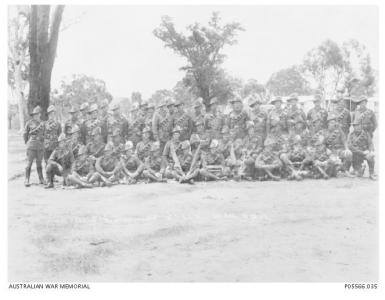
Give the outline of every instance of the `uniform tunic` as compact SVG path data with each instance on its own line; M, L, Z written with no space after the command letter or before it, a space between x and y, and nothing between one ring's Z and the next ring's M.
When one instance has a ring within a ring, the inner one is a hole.
M368 109L367 108L363 110L359 108L355 111L353 119L355 121L357 121L362 124L362 128L369 133L371 137L373 137L373 133L377 127L377 120L375 114L372 110Z
M209 132L211 139L219 139L221 136L221 131L224 125L225 120L223 114L217 112L214 114L210 112L210 113L205 114L204 119L204 128Z
M179 126L181 129L180 136L180 141L189 140L191 135L193 131L193 122L191 117L185 112L181 113L183 114L177 113L176 115L173 119L172 127L175 128L173 127Z
M247 134L247 129L246 124L249 119L250 121L250 118L248 114L245 110L243 110L239 113L238 113L234 111L231 112L228 119L228 126L230 130L234 132L234 136L233 139L243 139Z

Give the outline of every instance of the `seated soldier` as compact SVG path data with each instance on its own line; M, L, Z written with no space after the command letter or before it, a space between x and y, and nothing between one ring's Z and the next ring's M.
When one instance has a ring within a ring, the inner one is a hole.
M311 173L313 178L316 179L322 178L327 179L330 177L335 177L337 174L337 169L341 163L340 159L335 155L334 156L330 150L326 148L325 142L325 138L323 135L319 135L316 141L312 142L312 144L308 146L307 151L307 156L306 160L310 162L311 166Z
M110 182L96 171L94 166L95 160L87 155L87 150L86 146L81 146L79 150L78 156L73 165L72 172L68 176L68 183L77 187L82 188L89 188L94 186L92 184L98 183L96 184L100 184L103 186L109 186Z
M113 183L118 183L119 181L119 177L121 170L122 167L120 163L119 156L114 153L114 148L111 142L108 142L105 147L103 156L99 157L96 161L95 165L96 171Z
M306 126L305 120L304 119L299 117L294 119L294 124L289 133L288 139L290 140L294 139L298 136L300 136L301 140L301 144L303 147L307 147L310 141L311 137L310 133Z
M144 169L142 173L143 177L150 181L155 182L167 182L167 180L163 179L162 160L162 156L160 150L160 143L157 141L151 143L150 151L148 155L149 156L145 156L144 161Z
M58 145L56 149L52 153L47 163L46 172L48 179L48 184L46 188L54 188L54 177L55 175L63 177L63 185L67 185L67 176L71 173L74 161L75 160L73 154L71 147L71 143L68 142L64 133L62 133L58 139Z
M369 178L376 181L376 176L374 173L375 158L374 149L370 133L362 129L362 123L358 120L353 121L353 132L351 132L348 138L348 146L352 153L352 162L355 175L362 177L364 173L365 168L362 163L366 160L369 167Z
M135 151L138 158L143 162L145 157L147 157L149 154L151 146L151 139L150 141L151 133L152 133L151 128L146 126L143 130L142 133L142 139L141 141L137 143L136 147L136 151Z
M256 176L255 161L258 155L263 149L263 135L259 134L255 132L255 127L254 122L250 121L247 124L248 135L244 141L244 148L245 148L241 167L240 172L241 179L251 180L255 178Z
M304 177L310 173L304 170L304 169L310 166L311 162L307 159L308 155L305 147L304 149L301 137L298 135L291 139L291 146L289 149L288 153L281 155L281 159L285 165L283 166L287 168L288 176L288 180L303 180Z
M325 132L325 142L328 149L335 155L339 157L342 163L339 169L342 173L351 178L351 174L349 172L352 161L352 152L349 150L346 137L339 124L336 119L336 115L330 114L327 119L328 123L328 128Z
M271 179L276 181L280 181L280 172L283 165L281 160L279 156L280 150L278 143L274 138L268 137L264 143L264 148L262 152L257 156L255 163L255 167L258 173L259 177L258 179L261 180Z
M74 156L75 160L77 158L79 149L83 145L81 140L80 129L78 125L74 125L71 129L70 134L70 140L72 152Z
M122 166L122 172L126 178L126 182L129 184L136 183L137 180L142 173L144 169L144 165L139 159L133 152L133 144L131 141L127 141L125 145L125 152L120 158Z
M113 153L118 157L120 157L125 151L125 146L122 141L122 137L119 128L115 128L113 131L111 137L110 135L111 141L111 143L113 147Z
M195 124L196 132L200 140L201 148L203 150L208 151L211 140L211 135L209 131L205 130L204 123L205 122L201 119L198 119Z
M181 129L177 124L172 131L172 139L166 142L163 152L162 159L163 160L162 165L162 176L169 178L174 178L173 171L181 172L181 167L179 161L177 157L182 153L181 147L180 135Z
M225 160L223 155L218 148L219 144L218 140L211 140L210 148L210 152L202 152L202 162L201 160L202 166L200 173L204 180L227 180L227 175L229 175L229 171L225 164Z
M241 139L236 139L235 142L230 145L230 155L229 157L225 159L225 165L229 168L231 177L232 177L236 180L240 180L242 175L240 172L243 164L243 160L245 155L245 150L246 150L243 146L243 140Z
M86 147L87 151L87 155L94 157L95 159L98 158L103 155L104 150L105 146L104 140L102 134L101 127L97 127L92 130L90 140Z
M219 144L218 149L222 154L226 160L230 155L230 151L232 143L229 127L225 126L222 128L221 135L222 137L220 141L219 139Z

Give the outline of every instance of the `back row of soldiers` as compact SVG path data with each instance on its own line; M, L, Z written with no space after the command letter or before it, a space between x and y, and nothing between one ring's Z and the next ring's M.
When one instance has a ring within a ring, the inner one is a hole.
M226 116L218 108L217 98L211 99L208 112L204 113L202 101L198 99L194 104L194 111L191 115L186 111L183 102L167 99L158 104L157 111L153 105L145 104L131 110L129 121L121 114L119 104L110 106L106 99L100 106L83 104L79 110L72 106L69 112L71 116L62 127L55 119L55 106L48 107L48 121L40 121L40 108L36 107L32 113L32 119L27 122L24 135L27 151L28 164L26 168L25 185L29 186L31 167L35 159L40 183L45 184L42 168L43 157L46 165L47 187L53 187L55 174L63 177L63 183L83 187L91 187L95 185L110 185L121 182L132 183L141 180L163 182L170 178L183 182L192 182L196 180L278 180L283 178L300 180L307 177L316 178L327 178L337 176L338 171L348 176L363 176L365 168L363 162L367 161L370 179L375 179L374 168L374 152L372 137L377 125L375 113L366 107L368 101L365 96L355 100L357 107L352 117L344 104L344 97L336 97L328 111L321 107L321 97L316 94L313 100L314 106L306 115L298 104L298 97L295 93L289 97L285 109L281 97L276 97L269 102L273 107L268 112L261 107L263 102L258 95L250 95L246 100L236 96L230 101L232 109ZM250 108L245 110L244 102Z

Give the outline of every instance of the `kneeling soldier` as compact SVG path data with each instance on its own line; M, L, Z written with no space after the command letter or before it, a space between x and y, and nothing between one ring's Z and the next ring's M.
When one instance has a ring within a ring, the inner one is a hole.
M63 132L58 139L58 146L52 153L49 159L48 158L48 163L46 168L46 172L48 177L48 184L45 188L54 188L54 183L53 185L55 175L63 177L63 185L67 185L68 175L71 173L75 159L74 158L73 153L66 140L65 134Z
M141 174L144 169L144 165L139 159L133 152L133 144L131 141L127 141L124 148L125 149L125 153L121 156L120 160L122 165L122 172L126 178L126 181L128 184L135 183Z
M375 158L374 149L370 133L362 129L362 123L358 120L354 120L353 125L354 131L349 135L348 140L348 144L349 148L352 152L352 160L354 172L360 177L364 175L363 174L365 169L363 165L364 160L366 160L369 167L369 178L375 181L376 177L374 173Z

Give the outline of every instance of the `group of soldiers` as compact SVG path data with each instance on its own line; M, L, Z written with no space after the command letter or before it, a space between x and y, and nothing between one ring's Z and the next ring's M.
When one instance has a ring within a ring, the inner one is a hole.
M227 115L222 112L216 98L211 99L206 111L200 98L193 103L193 113L188 113L183 102L169 98L155 106L147 103L132 108L127 119L122 115L119 104L110 105L106 99L100 105L83 103L79 109L74 106L69 110L70 117L62 127L55 117L55 107L51 105L47 108L48 120L40 121L41 107L35 107L25 128L24 139L27 146L27 156L28 162L25 173L25 186L30 186L31 163L36 160L39 183L53 189L56 175L63 178L63 185L85 188L118 184L133 184L137 182L165 182L175 180L181 183L193 183L197 181L222 180L301 180L305 178L327 178L339 176L362 177L367 163L370 178L375 180L373 134L377 127L376 115L367 106L368 99L363 96L355 100L357 107L353 114L346 108L344 95L340 91L327 109L322 107L322 98L317 93L313 98L314 106L307 114L300 108L298 94L289 95L284 108L282 97L275 97L269 103L269 111L260 95L249 95L246 100L237 95L230 100L231 110ZM42 168L43 158L45 162L45 177Z

